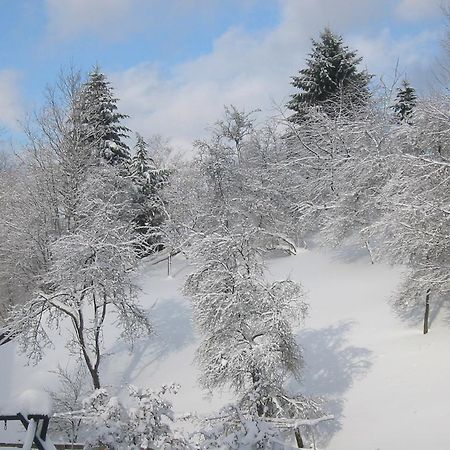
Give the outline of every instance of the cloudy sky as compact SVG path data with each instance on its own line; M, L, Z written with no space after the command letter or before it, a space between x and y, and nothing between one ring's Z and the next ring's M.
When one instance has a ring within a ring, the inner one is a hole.
M110 79L120 100L120 110L130 115L128 126L146 136L159 134L171 139L174 146L187 147L192 140L205 134L205 129L219 117L225 103L249 110L261 108L260 116L271 115L288 100L291 93L290 79L303 65L312 41L326 25L343 36L346 43L364 57L363 66L390 83L398 60L399 74L407 77L422 92L426 92L438 66L445 23L440 6L449 0L13 0L3 0L0 18L2 37L0 44L0 126L4 135L20 140L20 122L28 113L42 104L44 87L54 82L61 67L75 66L86 72L97 62Z

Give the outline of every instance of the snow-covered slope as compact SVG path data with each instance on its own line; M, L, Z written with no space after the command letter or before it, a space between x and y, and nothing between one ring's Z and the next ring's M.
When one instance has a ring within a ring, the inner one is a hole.
M371 265L363 250L352 244L340 250L327 251L316 248L301 250L297 256L275 258L268 262L268 276L277 279L289 277L304 284L311 312L297 337L303 346L306 364L303 384L297 388L309 393L327 397L329 409L336 417L334 422L322 428L321 447L336 450L415 450L432 449L443 450L450 447L450 428L447 424L450 399L450 360L447 347L450 335L450 315L448 310L432 310L431 332L424 337L421 333L420 324L396 318L389 305L389 300L400 280L402 270L383 265ZM129 383L152 386L175 382L182 386L174 400L175 410L180 413L189 411L208 412L216 409L232 397L225 392L210 399L198 386L196 381L198 374L194 362L197 339L188 301L178 292L189 269L182 257L176 257L173 263L172 278L167 277L165 264L144 264L140 278L142 290L141 300L151 311L155 328L154 337L139 342L132 351L122 344L110 345L103 366L104 383L120 386ZM28 389L50 388L55 379L48 371L54 369L58 362L65 364L68 353L57 338L57 345L37 367L24 366L24 358L14 352L14 343L0 347L0 354L3 368L0 372L0 409L13 397ZM112 324L105 334L107 339L115 334Z
M447 348L450 332L448 311L432 311L433 320L430 333L425 336L421 334L421 324L413 320L406 323L395 316L389 303L401 278L401 271L385 265L371 265L363 250L351 246L339 251L327 252L318 250L301 252L292 264L288 259L274 261L270 266L272 274L277 277L289 274L294 279L301 281L307 290L311 311L305 327L299 334L299 341L304 345L306 365L304 387L307 391L328 397L336 420L325 437L326 448L334 450L414 450L450 448L450 436L448 406L450 399L450 359Z

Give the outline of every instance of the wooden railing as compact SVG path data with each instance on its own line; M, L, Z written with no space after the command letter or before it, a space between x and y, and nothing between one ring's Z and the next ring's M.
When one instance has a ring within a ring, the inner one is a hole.
M54 443L53 445L55 446L57 450L82 450L84 447L84 445L79 443L72 444L68 443ZM23 448L23 443L4 443L0 442L0 448ZM39 448L35 445L33 445L32 448Z
M47 450L52 448L52 444L47 439L47 433L49 422L49 417L44 414L31 414L25 415L21 413L8 415L0 415L0 422L4 422L6 427L8 422L13 421L20 422L26 430L25 440L20 446L21 448L30 449L34 446L40 450Z

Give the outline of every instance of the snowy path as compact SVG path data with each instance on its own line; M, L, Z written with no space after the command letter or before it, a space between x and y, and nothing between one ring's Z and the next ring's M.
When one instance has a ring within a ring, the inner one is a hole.
M350 246L342 250L328 252L318 249L300 251L298 255L271 260L268 265L270 278L289 278L302 282L311 308L304 327L299 332L299 342L303 345L306 363L304 381L300 389L309 393L325 396L330 399L329 406L337 419L323 430L321 447L333 450L444 450L450 447L449 407L450 401L450 359L448 351L450 328L448 311L440 311L427 336L421 335L420 324L408 324L393 315L388 301L400 278L400 270L382 265L370 265L363 250ZM196 346L195 330L192 323L189 302L180 295L179 289L188 270L185 261L176 257L173 266L173 278L167 278L164 263L155 266L145 265L140 276L142 288L141 300L151 312L155 326L155 336L138 344L132 352L122 344L112 346L103 367L103 376L106 383L117 385L132 383L157 387L174 381L182 386L174 401L177 412L196 411L200 413L215 410L230 398L226 393L209 400L196 383L198 373L193 362ZM53 380L46 372L67 359L67 351L60 345L37 367L23 367L23 357L15 356L11 375L0 379L0 406L7 393L32 388L50 387ZM12 346L0 346L0 355L3 359L10 355ZM113 325L107 333L114 334Z

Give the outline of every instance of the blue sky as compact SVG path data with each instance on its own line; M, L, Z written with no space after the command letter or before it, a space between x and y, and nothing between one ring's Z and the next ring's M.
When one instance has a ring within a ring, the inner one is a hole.
M131 116L127 125L146 136L159 134L172 139L173 145L186 146L220 116L224 104L232 103L247 110L261 108L263 116L272 114L285 103L291 93L290 78L302 65L310 46L310 38L315 37L326 25L341 34L350 47L358 49L368 70L390 82L397 59L401 75L405 74L421 92L429 90L432 71L437 71L445 23L439 6L443 2L430 0L58 0L3 0L0 18L2 37L0 44L0 123L3 129L3 138L20 136L20 122L26 115L41 105L45 86L54 82L61 67L74 66L86 72L97 62L113 83L123 111Z

